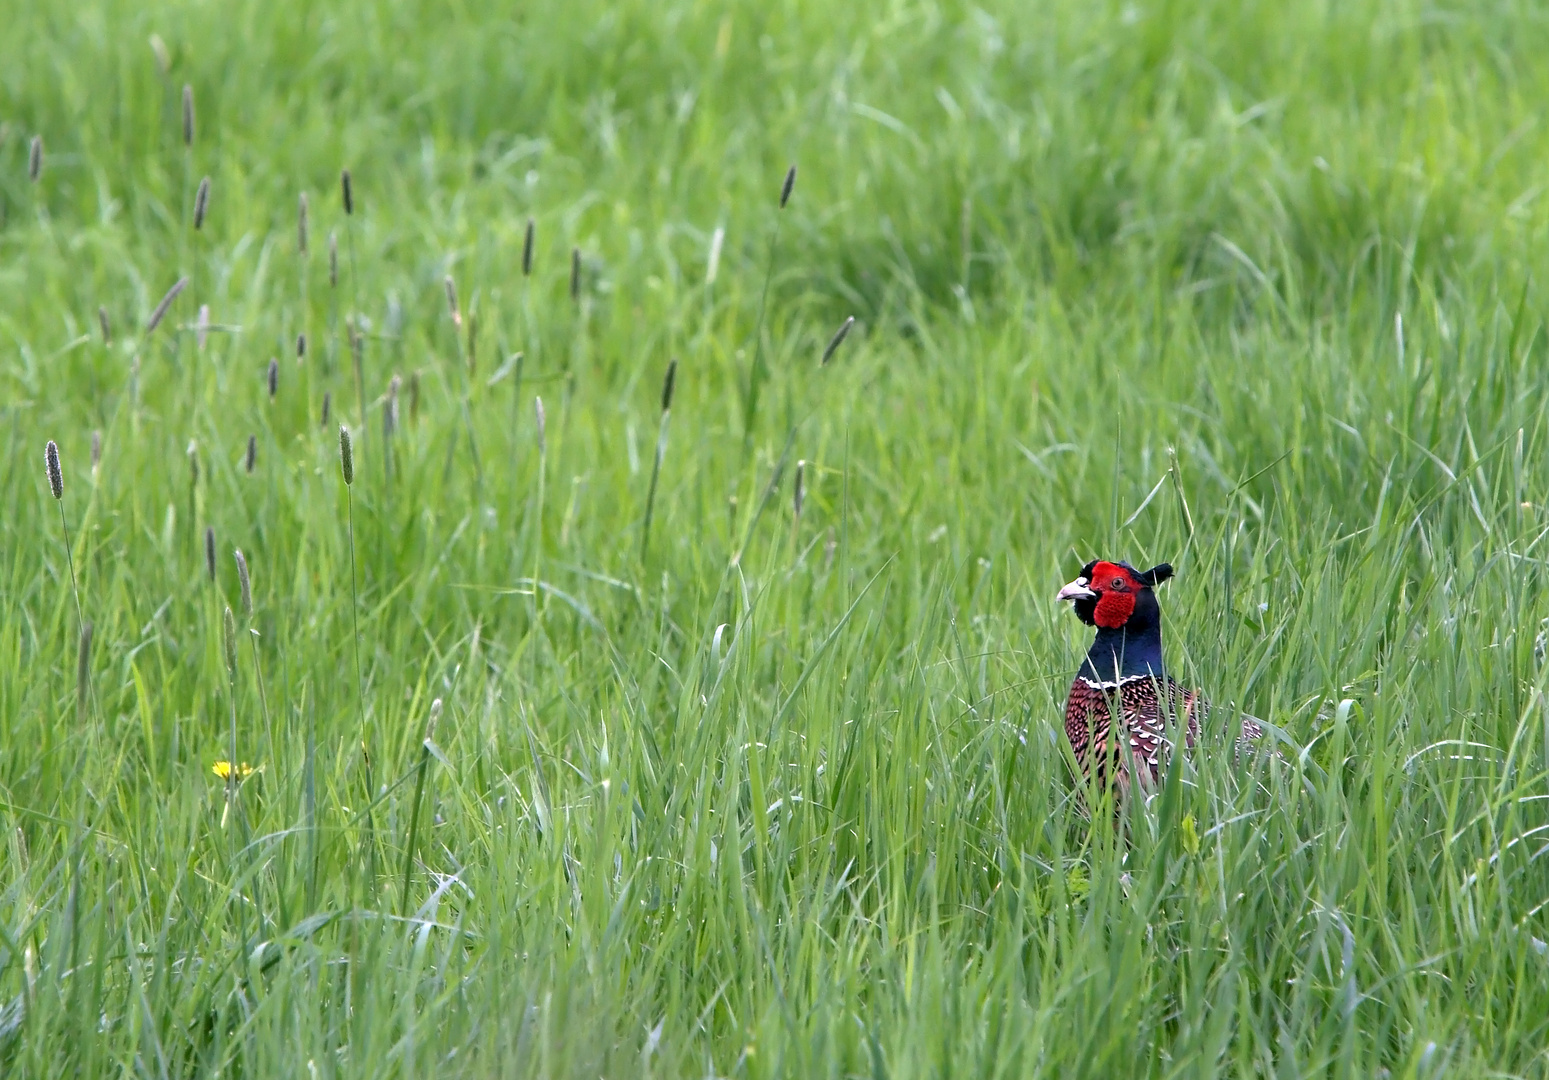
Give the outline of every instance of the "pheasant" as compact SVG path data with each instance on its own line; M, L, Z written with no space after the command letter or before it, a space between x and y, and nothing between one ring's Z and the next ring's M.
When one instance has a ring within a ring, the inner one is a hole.
M1121 799L1135 783L1147 790L1159 784L1171 746L1168 724L1177 724L1189 749L1193 748L1210 705L1197 691L1182 686L1167 675L1162 656L1160 609L1153 589L1174 575L1166 562L1140 572L1127 563L1096 560L1085 564L1077 578L1058 591L1057 600L1071 602L1078 619L1097 628L1095 638L1073 682L1066 706L1065 731L1085 776L1103 790L1114 784ZM1260 723L1244 718L1238 752L1256 743L1265 733Z

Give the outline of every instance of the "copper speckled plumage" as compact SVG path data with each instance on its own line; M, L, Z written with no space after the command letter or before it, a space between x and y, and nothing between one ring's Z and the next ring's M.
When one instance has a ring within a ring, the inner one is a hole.
M1114 787L1121 799L1137 781L1142 789L1154 788L1164 774L1173 739L1181 732L1186 748L1194 748L1210 706L1202 696L1167 676L1162 661L1159 609L1152 589L1173 574L1167 563L1142 573L1127 564L1094 561L1060 591L1059 599L1072 601L1079 618L1097 628L1097 636L1071 688L1065 711L1065 731L1084 776L1101 788ZM1238 745L1239 753L1263 737L1261 725L1245 719Z

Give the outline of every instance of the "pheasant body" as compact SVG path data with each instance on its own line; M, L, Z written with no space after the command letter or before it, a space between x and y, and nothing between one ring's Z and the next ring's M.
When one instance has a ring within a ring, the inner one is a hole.
M1167 563L1141 573L1125 563L1095 561L1082 568L1082 574L1060 591L1059 599L1073 601L1077 616L1097 629L1096 637L1072 684L1065 711L1065 732L1085 777L1102 789L1112 786L1122 798L1136 782L1145 790L1159 784L1175 739L1180 733L1187 749L1194 748L1210 706L1206 698L1169 677L1162 662L1160 612L1152 589L1173 574ZM1238 743L1239 753L1262 737L1263 728L1246 719Z

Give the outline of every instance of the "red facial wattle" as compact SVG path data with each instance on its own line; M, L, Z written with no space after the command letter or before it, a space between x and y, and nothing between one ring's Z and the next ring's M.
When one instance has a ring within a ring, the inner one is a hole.
M1117 629L1123 626L1133 614L1138 590L1145 587L1127 568L1109 562L1099 562L1094 566L1090 579L1090 587L1100 594L1093 616L1095 622L1100 628Z

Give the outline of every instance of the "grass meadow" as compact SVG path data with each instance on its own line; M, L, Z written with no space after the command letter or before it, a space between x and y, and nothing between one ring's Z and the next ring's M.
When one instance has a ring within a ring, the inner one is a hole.
M1549 126L1549 15L1539 3L1359 0L1350 3L646 0L339 4L0 0L0 852L0 1072L8 1077L1549 1076L1549 543ZM1096 555L1177 565L1162 593L1170 667L1217 702L1217 731L1121 829L1082 813L1060 724L1086 634L1052 594ZM1277 760L1237 767L1226 734L1239 709L1273 721L1292 740ZM58 441L63 499L51 496L44 442ZM339 424L351 434L352 483L341 476Z

